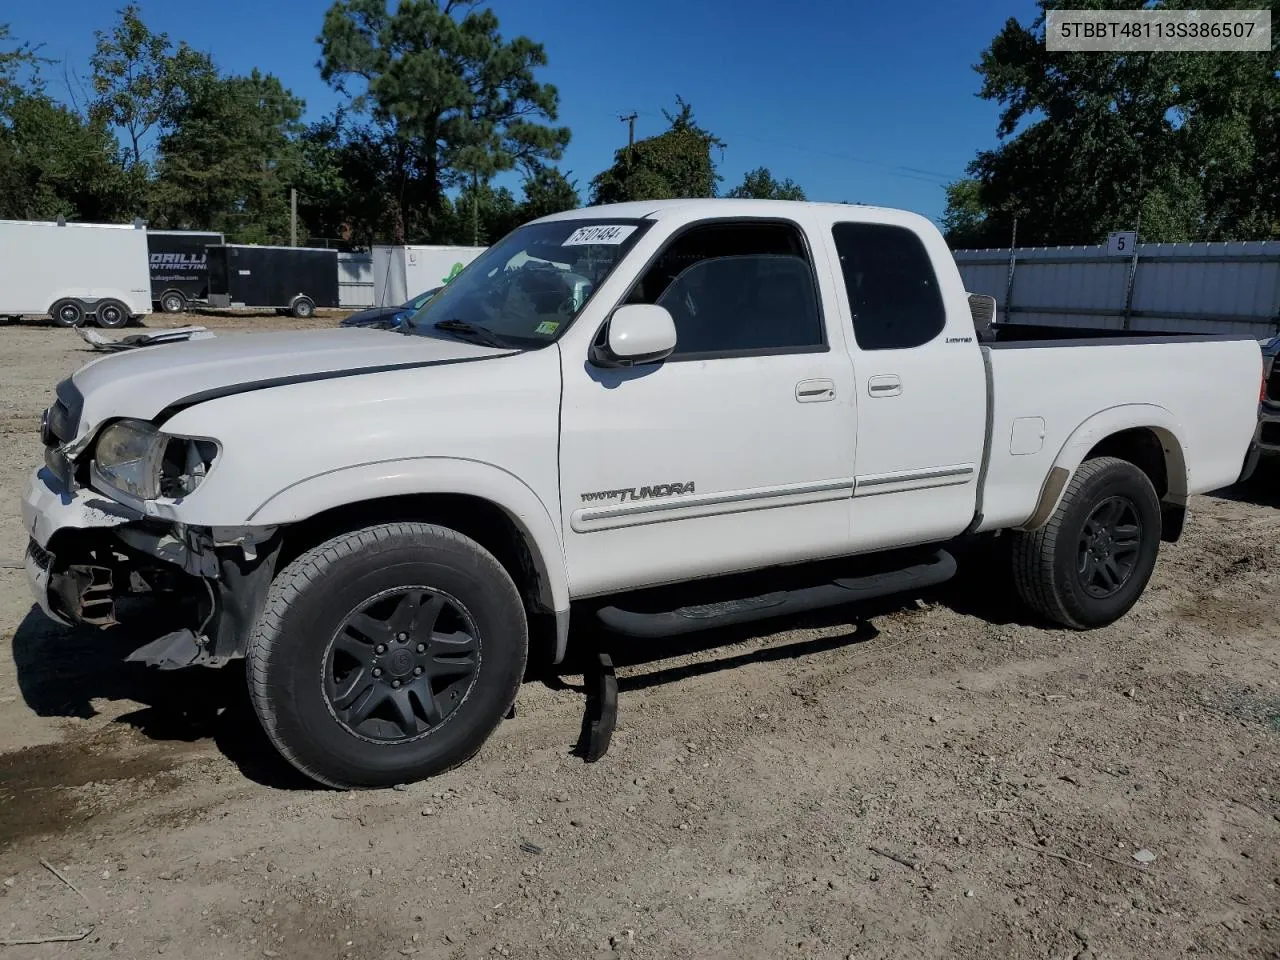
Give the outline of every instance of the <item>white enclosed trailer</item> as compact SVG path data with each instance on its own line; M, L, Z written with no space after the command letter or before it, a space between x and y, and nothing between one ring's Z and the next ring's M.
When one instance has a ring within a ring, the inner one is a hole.
M50 315L59 326L75 326L90 318L103 327L123 327L133 318L151 311L151 287L146 230L144 226L0 220L0 316Z
M375 306L398 305L430 289L444 285L459 271L482 253L486 247L407 245L393 246L375 245L372 249Z

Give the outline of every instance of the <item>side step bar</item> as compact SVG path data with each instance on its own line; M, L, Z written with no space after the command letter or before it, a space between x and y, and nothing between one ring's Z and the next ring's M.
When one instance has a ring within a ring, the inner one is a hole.
M859 576L837 578L821 584L712 603L683 606L673 610L654 612L638 612L611 605L598 610L596 614L604 626L618 633L641 638L666 637L718 627L810 611L934 586L953 578L957 568L955 559L946 550L939 550L931 556L908 566Z

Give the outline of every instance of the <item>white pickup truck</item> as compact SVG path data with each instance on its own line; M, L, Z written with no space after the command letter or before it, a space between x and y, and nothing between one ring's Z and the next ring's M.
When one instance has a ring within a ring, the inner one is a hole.
M1006 343L990 333L991 300L968 295L940 233L923 217L883 208L762 201L691 200L626 204L561 213L523 226L486 251L398 331L353 329L233 336L133 350L91 362L62 383L41 427L47 455L24 497L28 573L39 605L58 621L112 625L134 605L117 600L147 594L177 599L171 630L132 656L163 668L246 660L252 700L271 741L302 772L335 787L383 786L432 775L470 758L513 705L534 638L549 637L557 661L566 651L570 609L596 615L614 632L643 638L927 587L953 574L947 542L966 535L1011 531L1018 590L1045 621L1080 630L1113 622L1134 605L1152 573L1160 541L1179 537L1189 496L1234 483L1248 468L1257 419L1262 357L1253 339L1172 337Z

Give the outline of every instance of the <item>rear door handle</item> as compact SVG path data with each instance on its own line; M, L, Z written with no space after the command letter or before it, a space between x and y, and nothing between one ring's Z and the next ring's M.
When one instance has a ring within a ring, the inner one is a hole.
M835 386L833 381L828 379L810 379L798 382L795 389L795 395L798 402L827 402L835 399Z
M869 396L877 398L899 396L902 392L902 384L898 375L879 375L869 378L867 388Z

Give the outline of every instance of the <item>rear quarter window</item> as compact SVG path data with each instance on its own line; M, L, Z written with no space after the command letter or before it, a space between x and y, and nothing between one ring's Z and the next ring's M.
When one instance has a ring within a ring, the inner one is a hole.
M923 345L938 336L945 327L945 310L936 275L926 249L917 234L906 228L888 224L837 223L832 230L849 303L855 340L861 350L905 349Z

